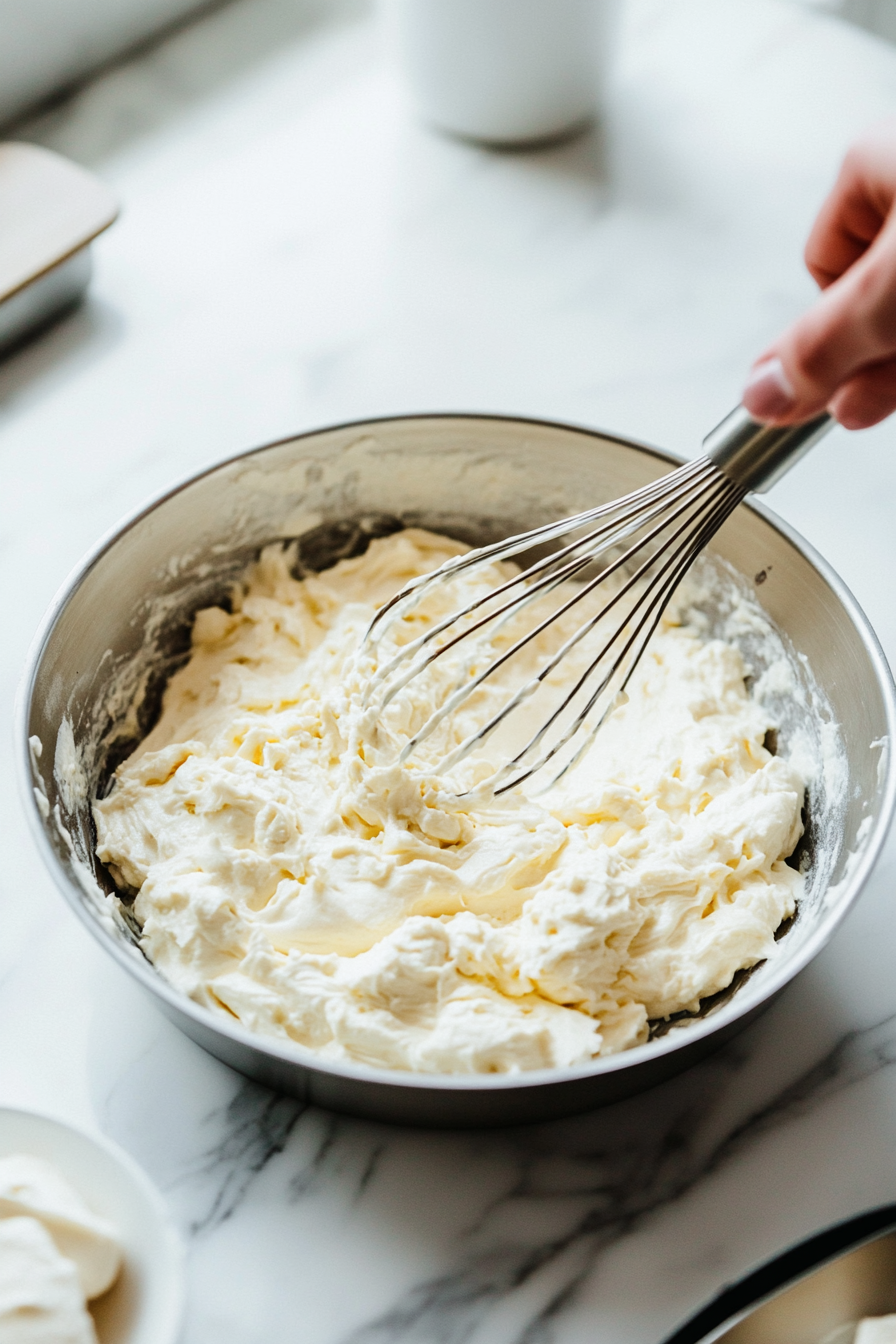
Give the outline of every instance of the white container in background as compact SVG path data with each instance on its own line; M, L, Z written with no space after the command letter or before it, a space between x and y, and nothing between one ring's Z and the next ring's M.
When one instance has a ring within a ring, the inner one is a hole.
M519 145L563 137L589 124L601 107L615 27L618 0L383 0L390 36L419 115L430 124L457 135L499 145Z

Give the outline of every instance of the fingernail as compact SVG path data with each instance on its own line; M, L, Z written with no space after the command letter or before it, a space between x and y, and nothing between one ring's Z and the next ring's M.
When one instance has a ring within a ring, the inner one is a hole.
M775 419L788 414L794 407L797 398L779 358L773 357L756 366L752 371L742 395L743 404L752 417L760 421Z

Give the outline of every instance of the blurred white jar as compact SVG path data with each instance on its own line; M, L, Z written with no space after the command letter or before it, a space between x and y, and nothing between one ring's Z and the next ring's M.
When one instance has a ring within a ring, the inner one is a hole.
M618 0L383 0L390 35L420 117L433 125L454 134L496 144L523 144L559 138L589 124L601 107L614 35Z

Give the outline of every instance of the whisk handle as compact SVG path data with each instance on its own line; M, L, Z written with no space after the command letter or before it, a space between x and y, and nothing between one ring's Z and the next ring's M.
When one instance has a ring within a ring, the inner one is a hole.
M825 413L803 424L783 427L767 425L754 421L743 406L738 406L704 440L705 453L728 477L749 491L765 492L831 428L834 422L831 416Z

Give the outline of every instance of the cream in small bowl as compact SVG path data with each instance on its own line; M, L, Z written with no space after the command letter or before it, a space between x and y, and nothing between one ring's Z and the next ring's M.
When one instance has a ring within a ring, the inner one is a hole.
M132 1159L106 1139L91 1136L50 1117L11 1108L0 1108L0 1340L8 1344L34 1340L53 1344L60 1339L85 1344L176 1344L182 1320L184 1289L182 1246L159 1193Z

